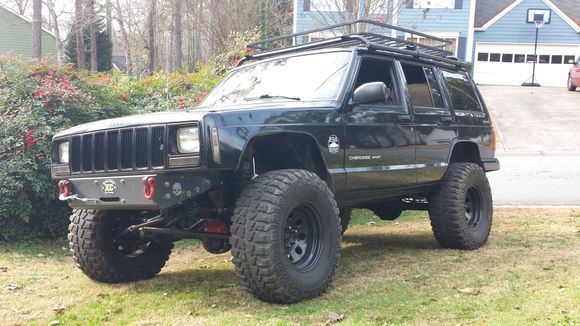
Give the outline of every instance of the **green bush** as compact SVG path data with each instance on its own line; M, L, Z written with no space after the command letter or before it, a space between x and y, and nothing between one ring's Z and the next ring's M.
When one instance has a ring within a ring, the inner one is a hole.
M67 205L57 200L56 183L50 177L50 142L56 132L85 122L139 113L182 109L196 105L219 80L225 69L216 63L196 67L196 72L188 74L172 73L159 73L141 80L133 79L118 73L104 73L92 74L86 71L77 71L70 66L58 68L42 63L34 64L30 61L18 57L0 56L0 240L8 240L57 237L65 235L69 212Z

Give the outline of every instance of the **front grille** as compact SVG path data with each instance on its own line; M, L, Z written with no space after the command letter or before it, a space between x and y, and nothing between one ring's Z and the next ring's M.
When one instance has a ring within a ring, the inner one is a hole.
M70 160L70 165L72 173L95 173L107 171L124 171L165 167L166 147L165 141L166 126L153 126L149 127L128 128L91 133L71 137Z

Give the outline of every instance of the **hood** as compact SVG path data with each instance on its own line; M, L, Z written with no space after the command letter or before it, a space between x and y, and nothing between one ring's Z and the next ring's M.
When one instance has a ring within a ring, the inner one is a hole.
M96 121L79 125L59 132L54 137L56 138L69 135L76 134L99 131L102 130L122 128L145 125L161 124L194 121L200 121L207 112L207 110L193 110L189 111L183 111L161 112L135 115Z

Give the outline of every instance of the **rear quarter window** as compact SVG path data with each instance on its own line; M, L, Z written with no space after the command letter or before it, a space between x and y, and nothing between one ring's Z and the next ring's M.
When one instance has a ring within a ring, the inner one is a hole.
M444 77L444 81L448 91L454 110L459 111L464 111L483 112L483 110L477 96L474 88L467 74L463 72L453 72L442 70L442 73Z

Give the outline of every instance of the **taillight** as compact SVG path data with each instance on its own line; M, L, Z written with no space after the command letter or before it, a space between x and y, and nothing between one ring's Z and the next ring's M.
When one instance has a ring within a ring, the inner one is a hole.
M495 153L496 151L497 146L496 135L494 128L491 128L491 144L493 152Z

